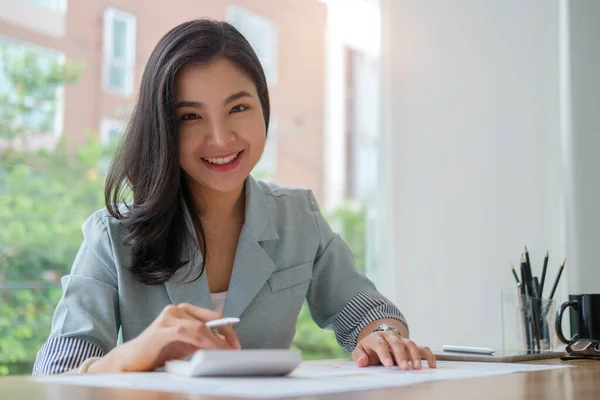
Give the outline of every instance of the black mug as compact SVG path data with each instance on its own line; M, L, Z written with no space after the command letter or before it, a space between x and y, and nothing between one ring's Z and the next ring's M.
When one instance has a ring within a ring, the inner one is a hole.
M578 295L569 295L569 301L562 304L557 311L557 316L555 322L555 327L557 336L564 344L569 344L574 338L600 340L600 294L580 294ZM564 311L570 307L570 323L572 338L568 341L564 336L562 330L562 319Z

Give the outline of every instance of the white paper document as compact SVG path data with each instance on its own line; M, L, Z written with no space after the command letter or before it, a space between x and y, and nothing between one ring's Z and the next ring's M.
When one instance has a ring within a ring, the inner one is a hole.
M281 377L211 378L188 378L164 372L134 373L107 375L62 375L31 378L38 382L104 387L125 388L143 390L252 398L279 398L318 395L404 386L427 382L447 380L483 377L521 372L565 368L569 367L559 365L450 362L438 362L438 369L428 369L426 361L422 370L401 371L398 367L388 368L381 366L374 366L358 369L352 361L342 360L305 361L288 376Z

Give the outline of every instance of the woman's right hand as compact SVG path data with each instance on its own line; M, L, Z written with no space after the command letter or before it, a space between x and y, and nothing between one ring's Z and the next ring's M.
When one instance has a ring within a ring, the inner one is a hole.
M137 337L116 347L101 359L91 364L88 370L89 373L134 372L141 372L153 370L164 365L166 361L185 358L200 349L224 349L239 350L241 346L232 327L226 327L218 328L219 333L215 333L211 328L206 327L205 322L217 319L223 318L222 314L185 303L167 306L155 320Z

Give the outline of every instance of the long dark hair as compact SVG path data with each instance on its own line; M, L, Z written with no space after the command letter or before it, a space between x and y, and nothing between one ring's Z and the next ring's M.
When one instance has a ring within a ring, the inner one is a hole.
M192 240L197 235L205 260L207 256L206 239L197 208L192 198L185 173L180 168L178 147L179 127L174 98L174 88L176 76L184 67L192 65L205 65L223 58L230 60L249 76L255 83L267 128L269 123L270 109L266 79L258 57L242 34L230 24L210 19L198 19L178 25L161 38L147 62L142 78L137 102L123 139L118 148L107 178L105 189L105 201L107 209L112 216L119 219L127 232L125 242L131 249L132 262L130 270L142 283L156 285L164 283L189 262L193 254L182 255L186 241ZM128 205L127 212L121 212L119 207L127 198L130 190L133 195L133 204ZM185 215L188 210L195 233L188 230ZM198 278L204 271L204 263L200 274L193 279Z

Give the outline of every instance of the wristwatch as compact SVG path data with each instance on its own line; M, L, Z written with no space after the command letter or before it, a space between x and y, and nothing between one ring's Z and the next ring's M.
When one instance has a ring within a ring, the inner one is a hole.
M399 328L392 327L386 324L380 324L379 326L374 329L373 329L371 333L383 331L384 332L391 331L395 332L401 337L403 336Z

